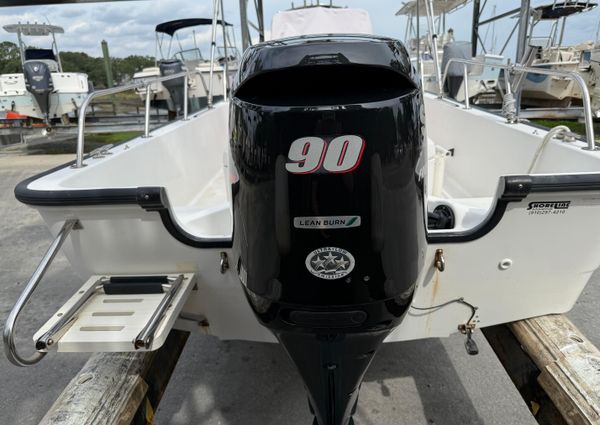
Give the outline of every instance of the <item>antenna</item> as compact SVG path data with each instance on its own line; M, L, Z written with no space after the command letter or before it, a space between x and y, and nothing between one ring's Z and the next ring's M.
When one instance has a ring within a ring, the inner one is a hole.
M192 30L193 36L194 47L199 50L198 47L196 37L196 33L195 29Z
M495 53L496 41L495 29L496 21L493 21L492 25L491 44L491 53ZM494 18L496 15L496 5L494 5L493 8L493 12L492 14Z

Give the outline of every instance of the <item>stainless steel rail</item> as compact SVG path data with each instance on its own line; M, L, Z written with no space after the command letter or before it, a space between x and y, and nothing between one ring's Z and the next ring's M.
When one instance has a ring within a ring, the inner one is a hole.
M216 56L216 41L217 27L219 11L219 0L213 0L213 11L211 39L210 61L209 80L209 90L207 98L208 109L213 107L213 85L214 65Z
M73 230L79 228L79 221L76 219L69 219L63 225L61 229L28 282L11 311L6 322L3 333L4 347L6 356L11 363L22 367L32 365L37 363L43 358L46 353L41 352L37 352L28 357L21 356L17 351L14 339L16 323L23 308L30 298L35 290L69 234Z
M449 66L453 63L461 63L465 67L468 65L481 65L491 67L495 67L509 71L509 73L505 73L505 78L508 82L510 78L510 72L521 74L531 73L568 78L574 80L580 87L582 94L587 146L584 149L593 151L598 149L595 144L590 94L584 79L576 72L570 71L564 71L521 66L517 64L492 64L480 61L465 59L451 58L445 66L444 73L441 81L443 86L447 78ZM468 79L464 79L466 105L468 105ZM439 96L443 97L443 92L439 92Z
M164 296L159 305L152 315L148 322L132 342L136 350L140 348L150 349L154 336L154 335L166 312L171 305L174 299L177 294L184 279L184 275L180 275L171 283L169 292Z
M48 351L66 332L77 319L78 318L77 314L81 308L85 305L94 294L95 292L103 287L103 279L99 279L94 285L90 286L66 312L61 316L60 320L56 323L36 341L36 349L39 351Z
M145 127L144 137L149 137L150 103L151 84L182 78L183 78L184 90L184 120L188 119L188 88L189 74L185 72L175 74L166 76L147 79L126 85L97 91L91 93L84 99L78 112L78 130L77 147L76 162L73 167L78 168L83 168L85 136L85 121L87 109L93 100L97 98L141 88L146 88L145 111Z

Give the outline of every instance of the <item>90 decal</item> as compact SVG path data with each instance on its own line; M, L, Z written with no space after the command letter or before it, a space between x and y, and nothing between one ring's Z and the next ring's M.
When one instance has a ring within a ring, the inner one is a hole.
M338 136L328 142L319 137L305 137L295 140L290 146L288 157L288 161L285 166L287 171L294 174L329 173L347 173L356 169L360 163L364 149L365 143L361 137L353 135Z

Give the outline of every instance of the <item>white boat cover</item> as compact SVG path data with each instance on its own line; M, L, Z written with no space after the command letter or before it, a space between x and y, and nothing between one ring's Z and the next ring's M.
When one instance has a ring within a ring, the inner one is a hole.
M273 15L271 39L277 39L296 36L312 34L373 34L372 24L368 12L362 9L344 8L312 7L285 11L281 11Z

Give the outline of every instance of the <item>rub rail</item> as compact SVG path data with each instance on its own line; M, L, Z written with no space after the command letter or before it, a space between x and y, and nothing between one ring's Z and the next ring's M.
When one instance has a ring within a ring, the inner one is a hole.
M595 144L591 103L590 94L584 79L576 72L555 70L531 67L527 67L516 64L504 64L488 63L474 60L455 58L450 58L446 64L442 78L442 88L447 78L449 66L453 63L458 63L463 64L463 71L466 70L467 65L479 65L499 68L509 72L525 74L530 73L567 78L574 80L581 89L583 105L587 145L584 149L593 151L598 149ZM469 92L468 91L468 80L464 80L465 104L468 105ZM443 93L440 89L438 95L443 99ZM509 76L507 72L504 79L509 80Z
M37 352L28 357L21 356L17 351L14 339L16 323L23 308L30 298L40 282L71 231L80 228L79 220L75 219L69 219L64 224L49 248L25 287L11 311L6 322L3 333L4 344L4 348L6 356L10 362L18 366L24 367L38 363L42 359L46 353L42 352Z

